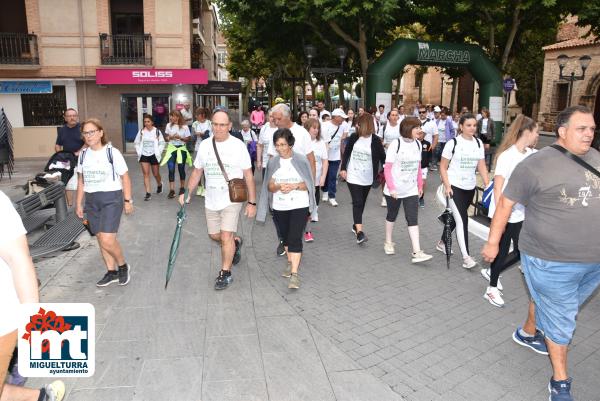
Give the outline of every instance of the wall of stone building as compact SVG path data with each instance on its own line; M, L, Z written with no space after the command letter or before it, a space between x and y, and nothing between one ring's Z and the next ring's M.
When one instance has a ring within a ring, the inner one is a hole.
M429 67L423 77L422 102L425 104L438 104L442 103L445 106L449 106L452 89L451 81L445 75L443 91L443 97L441 96L442 86L442 75L439 70L433 67ZM416 70L414 66L409 66L402 80L401 89L403 93L403 103L412 109L419 97L419 88L415 86L415 72Z
M572 90L571 105L583 104L594 110L597 95L600 85L600 44L569 48L548 50L545 55L543 77L540 100L539 112L537 116L538 121L545 130L552 130L554 126L556 116L560 110L558 110L559 100L558 90L559 76L559 67L557 61L557 57L562 54L565 54L571 58L562 73L568 76L574 70L577 76L581 74L578 58L584 55L588 55L592 57L591 63L586 71L584 80L575 81Z

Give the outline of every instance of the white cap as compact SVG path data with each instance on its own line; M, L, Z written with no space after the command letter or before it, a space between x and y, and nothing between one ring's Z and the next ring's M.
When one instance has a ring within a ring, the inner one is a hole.
M440 112L442 111L440 107L439 106L435 106L433 110L435 112Z
M338 108L332 111L332 117L339 116L345 119L349 117L346 115L342 109Z

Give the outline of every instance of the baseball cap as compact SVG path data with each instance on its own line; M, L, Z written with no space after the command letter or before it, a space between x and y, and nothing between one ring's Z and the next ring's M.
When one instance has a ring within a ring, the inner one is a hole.
M442 111L440 107L439 106L435 106L433 110L434 112L438 112L438 113Z
M346 115L342 109L338 108L332 111L332 117L339 116L345 119L349 117Z

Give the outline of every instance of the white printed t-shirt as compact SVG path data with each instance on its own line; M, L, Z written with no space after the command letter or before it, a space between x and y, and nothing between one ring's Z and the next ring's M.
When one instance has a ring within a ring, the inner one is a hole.
M304 155L310 154L312 152L311 141L311 137L307 130L303 127L295 123L289 128L295 138L295 142L293 148L294 151ZM273 156L278 155L273 142L271 139L268 150L268 155Z
M189 129L187 125L181 126L181 127L175 124L168 123L165 128L165 134L169 135L173 135L178 134L181 138L185 138L191 136ZM172 139L168 142L175 146L181 146L186 143L178 139Z
M263 145L262 160L263 164L263 168L266 168L269 159L269 155L268 150L270 149L270 145L273 141L273 135L277 128L278 127L272 127L268 124L262 127L259 136L259 143Z
M389 144L400 137L400 133L399 129L400 127L400 123L397 123L396 126L391 126L391 125L388 121L388 123L383 131L383 142L384 146Z
M423 139L433 144L433 137L438 135L438 129L436 124L434 120L423 120L425 121L421 121L422 126L422 130L425 134Z
M337 161L341 160L341 140L343 136L344 132L348 132L349 128L346 122L342 122L339 126L336 125L330 121L328 121L324 123L323 122L321 132L322 132L323 140L329 145L328 154L328 160L333 161Z
M210 120L206 120L203 122L196 120L192 125L192 130L194 131L194 135L202 134L203 135L208 129L210 135L212 128ZM197 152L199 147L202 140L198 135L196 138L195 149L196 153Z
M515 168L519 163L536 151L530 148L525 148L525 153L521 153L515 145L513 145L499 155L497 160L494 175L497 176L501 176L505 179L501 190L504 191ZM521 203L516 203L513 207L508 223L515 223L523 221L525 218L525 208ZM493 195L490 204L488 216L492 218L495 211L495 203Z
M308 191L293 190L286 194L285 194L280 191L273 193L273 200L272 207L274 210L283 211L291 210L309 207L309 202ZM276 184L289 184L302 183L303 181L297 171L291 163L292 158L284 159L280 157L280 168L273 174L272 178Z
M89 148L81 152L78 159L77 169L77 173L83 174L84 188L84 192L88 193L101 192L105 192L122 190L121 176L125 174L128 170L127 165L120 151L110 145L105 145L100 150L93 150ZM110 163L108 157L108 146L112 153L113 164Z
M202 141L194 162L194 168L203 169L206 182L205 207L210 210L215 211L219 211L227 207L232 204L229 197L229 192L228 185L219 166L214 150L213 145L214 137L209 140ZM227 140L220 142L216 141L216 145L219 155L229 179L240 178L244 178L243 171L251 168L251 161L245 143L230 135Z
M418 171L421 160L421 142L413 140L409 142L402 138L400 138L391 143L386 152L386 163L393 163L392 168L392 176L396 193L399 199L418 195ZM390 196L389 187L385 184L383 194ZM400 147L398 148L398 141L400 141Z
M312 140L311 143L313 152L315 157L316 167L316 173L315 182L316 186L319 186L320 178L322 174L323 170L323 160L328 160L328 155L327 146L325 142L321 139L322 140Z
M145 127L142 131L141 136L141 150L143 156L155 156L155 143L157 140L158 129L155 126L152 131L148 131Z
M373 181L373 169L371 145L372 139L372 135L365 137L360 137L355 143L350 158L347 169L347 182L353 184L365 186L368 185L372 185Z
M13 277L10 268L4 259L0 258L0 337L5 335L13 331L17 328L18 315L17 314L20 303L14 285ZM14 208L9 198L0 190L0 216L2 216L2 224L0 224L0 246L5 246L26 233L20 217Z
M471 190L475 188L476 184L476 170L478 162L484 158L484 147L475 137L470 140L465 140L461 134L455 140L450 140L443 149L442 157L450 160L448 170L448 178L451 185L466 190ZM454 155L452 155L452 151L455 147Z

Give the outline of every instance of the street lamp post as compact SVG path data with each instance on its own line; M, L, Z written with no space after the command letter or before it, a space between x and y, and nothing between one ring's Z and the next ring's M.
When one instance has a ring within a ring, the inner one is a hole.
M574 81L581 80L585 79L585 72L589 65L591 61L591 57L587 55L581 56L579 59L579 63L582 71L581 75L575 75L575 71L573 70L570 75L563 75L563 70L569 60L569 56L562 54L557 57L557 61L559 66L559 79L564 80L569 82L568 95L567 103L567 107L570 107L571 103L572 91Z
M344 72L344 61L347 56L348 52L348 48L342 45L335 48L335 50L339 60L340 60L340 68L332 67L311 67L311 62L316 56L316 47L310 44L304 45L304 52L306 57L308 61L308 68L310 72L317 74L322 74L326 83L328 75L336 74L340 74ZM313 93L313 99L316 95L316 93ZM343 90L343 86L340 85L341 89L339 90ZM341 79L338 81L341 82Z

